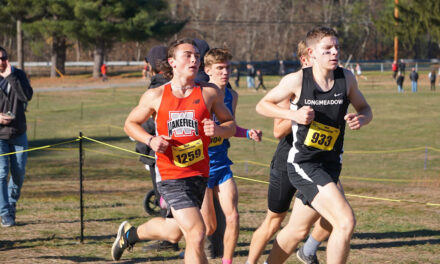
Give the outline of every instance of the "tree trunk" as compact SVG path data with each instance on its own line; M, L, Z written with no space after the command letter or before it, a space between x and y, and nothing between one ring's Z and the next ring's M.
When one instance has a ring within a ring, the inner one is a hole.
M80 43L77 39L75 44L76 56L76 61L80 61L81 54Z
M95 48L93 52L94 60L93 74L93 78L99 78L100 76L100 68L104 60L104 49L103 44L99 43L95 45Z
M65 74L65 70L66 50L66 39L63 37L53 37L51 55L51 66L50 77L53 78L57 77L57 69L60 74Z
M16 28L17 26L17 56L18 68L24 70L24 65L23 38L23 32L21 28L21 19L17 19Z

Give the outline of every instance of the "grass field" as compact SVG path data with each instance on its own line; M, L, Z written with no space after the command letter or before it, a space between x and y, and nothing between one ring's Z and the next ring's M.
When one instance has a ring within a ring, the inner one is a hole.
M358 131L346 131L344 162L341 180L357 218L357 225L351 245L349 263L440 263L440 164L440 92L429 92L427 74L420 73L419 92L415 94L408 92L410 83L406 80L404 94L397 94L397 86L389 73L366 72L367 80L360 79L360 88L372 107L374 115L372 123ZM80 244L78 142L59 145L47 149L29 152L27 174L17 212L17 227L0 228L0 263L44 263L111 262L110 249L118 227L122 221L127 220L137 226L149 218L142 208L142 198L151 187L151 180L136 155L93 142L84 139L85 155L84 173L85 207L85 241ZM80 131L86 136L125 149L134 150L134 145L123 132L122 127L128 113L136 104L145 87L130 87L68 92L50 92L38 93L38 89L45 86L45 80L34 79L33 84L37 92L29 106L28 117L28 135L31 147L44 146L76 139ZM241 88L236 121L243 127L261 128L264 133L263 143L255 143L242 139L231 139L230 157L235 163L233 170L236 176L267 181L269 173L268 166L276 146L272 133L272 120L255 114L255 105L264 94ZM252 234L265 217L267 185L237 178L240 196L239 203L241 226L235 261L240 264L245 262ZM139 243L132 253L125 253L121 263L179 263L178 252L142 252L143 243ZM66 77L63 83L50 82L50 87L88 84L91 80ZM268 76L265 80L267 87L274 87L280 78ZM325 242L318 252L319 259L325 264ZM299 263L293 255L287 263ZM219 258L211 263L222 263ZM270 252L270 244L264 254Z

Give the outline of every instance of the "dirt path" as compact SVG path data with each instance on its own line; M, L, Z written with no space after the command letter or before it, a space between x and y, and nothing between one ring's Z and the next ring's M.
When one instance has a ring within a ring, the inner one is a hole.
M122 77L109 78L109 80L104 82L99 79L88 78L72 77L67 77L63 78L59 78L55 79L47 78L35 78L31 79L31 84L33 88L35 93L42 92L72 91L88 90L93 89L105 89L119 87L124 87L143 86L147 87L148 82L140 78L120 78Z

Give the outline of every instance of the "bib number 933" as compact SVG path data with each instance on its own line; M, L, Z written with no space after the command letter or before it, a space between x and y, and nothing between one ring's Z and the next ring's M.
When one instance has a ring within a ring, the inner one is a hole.
M325 125L315 121L314 120L311 124L306 138L304 144L308 146L317 148L323 150L328 151L332 150L341 130L337 128Z

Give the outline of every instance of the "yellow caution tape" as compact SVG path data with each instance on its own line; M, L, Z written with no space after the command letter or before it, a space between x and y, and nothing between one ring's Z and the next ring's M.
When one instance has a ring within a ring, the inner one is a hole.
M429 206L440 206L440 204L427 202L421 202L409 200L395 199L385 198L369 196L359 195L345 193L345 196L352 197L362 198L367 199L381 200L384 201L397 202L414 203L421 204ZM234 177L240 179L249 181L262 183L267 184L270 182L248 178L235 175L234 176Z
M19 153L35 151L35 150L39 150L53 147L54 146L75 142L81 140L78 138L73 140L57 143L55 144L38 147L32 148L25 150L13 152L8 153L0 154L0 156L6 156L15 154Z
M136 160L138 159L133 157L129 157L113 154L101 151L94 150L89 148L83 148L86 150L92 152L101 154L114 157L122 158L127 159L127 158L132 159L136 159ZM139 154L138 152L137 154Z
M143 154L133 151L129 150L119 147L103 142L95 139L90 138L86 136L81 137L88 140L89 140L93 142L107 146L113 148L130 153L137 155L146 157L154 159L156 158L145 154Z

